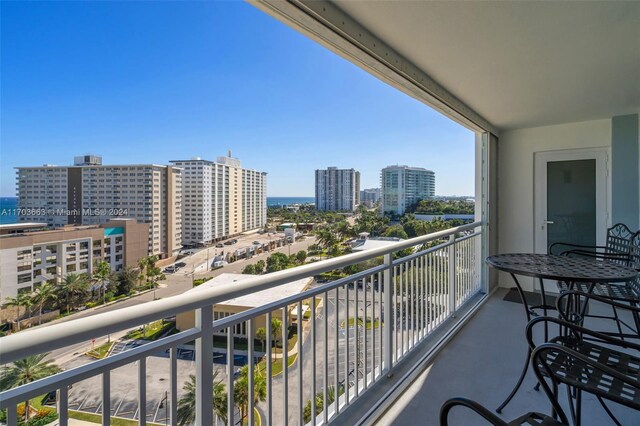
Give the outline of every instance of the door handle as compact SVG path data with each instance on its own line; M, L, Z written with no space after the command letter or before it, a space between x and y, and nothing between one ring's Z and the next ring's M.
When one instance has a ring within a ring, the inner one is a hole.
M543 223L546 224L554 224L554 221L544 220L543 219Z

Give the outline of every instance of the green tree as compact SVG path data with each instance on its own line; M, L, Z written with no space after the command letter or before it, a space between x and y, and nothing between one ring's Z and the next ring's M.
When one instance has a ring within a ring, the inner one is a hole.
M20 331L21 314L20 309L22 307L26 308L24 313L29 313L29 308L33 305L33 300L30 294L25 292L17 294L17 297L8 297L5 302L5 306L14 306L17 308L16 321L17 327L17 331ZM31 317L28 314L27 317Z
M351 226L347 221L341 221L336 224L335 231L342 240L350 238L356 236L356 234Z
M108 285L107 283L108 279L110 281L112 277L112 273L110 263L103 261L99 261L101 262L97 263L93 272L93 281L99 285L99 290L102 294L102 304L106 303L106 294Z
M252 274L250 275L256 274L256 269L254 264L249 264L244 267L242 271L242 274Z
M256 330L256 338L260 340L261 342L262 348L262 352L266 351L265 350L265 342L267 338L267 331L265 327L261 327Z
M279 340L282 336L282 323L280 319L276 318L272 318L271 321L271 335L273 343L277 346L278 339Z
M307 252L303 250L301 250L297 252L295 256L296 257L296 261L300 264L304 264L305 261L307 257Z
M42 312L44 308L49 302L58 299L57 290L56 286L48 282L45 282L39 286L33 296L34 302L38 309L38 323L41 324Z
M189 379L183 386L184 393L178 402L177 421L179 425L190 425L195 423L196 405L196 377L192 374ZM226 425L227 421L227 394L225 385L220 380L216 380L218 372L214 372L213 394L212 396L213 402L213 411Z
M383 232L383 236L388 237L392 237L406 239L409 237L401 225L394 225L389 227Z
M142 286L146 275L145 270L147 266L148 262L148 257L144 257L139 259L138 259L137 263L138 265L139 273L138 277L139 285Z
M234 384L234 403L238 406L241 416L241 424L243 424L248 413L249 399L249 370L247 365L240 368L238 377ZM266 379L259 368L254 369L253 387L254 405L261 401L265 401L266 399L267 388Z
M277 252L267 258L266 267L267 273L275 272L281 270L287 269L290 265L290 259L286 254Z
M266 262L264 260L260 260L255 264L256 272L258 274L263 274L266 266Z
M138 273L136 269L130 266L128 266L122 271L117 274L116 285L116 295L125 295L130 293L134 288L136 284L136 280L138 279Z
M319 392L315 395L316 403L316 416L323 412L324 406L324 392ZM303 413L303 420L305 424L309 423L312 419L311 413L312 407L311 400L308 400L304 408ZM334 386L329 386L327 389L327 406L331 405L335 400L335 390ZM342 394L343 392L339 393Z
M2 368L2 372L0 380L0 390L4 391L42 379L62 370L50 360L44 360L49 353L43 354L33 355L23 359L15 361L11 366L6 366ZM25 420L29 420L29 401L25 400Z
M333 229L329 228L323 228L316 231L316 240L319 245L325 248L328 248L334 245L339 243L339 239Z
M85 298L89 289L89 281L87 275L81 274L83 275L71 273L65 277L58 287L58 297L64 300L67 308L67 312L70 312L72 304L76 303Z

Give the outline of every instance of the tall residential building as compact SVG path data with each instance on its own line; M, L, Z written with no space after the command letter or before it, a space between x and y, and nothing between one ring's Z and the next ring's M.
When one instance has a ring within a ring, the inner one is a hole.
M325 170L316 170L315 175L315 205L317 210L332 211L354 211L357 205L360 204L360 172L350 169L338 169L335 167L330 167Z
M44 222L53 227L68 225L100 225L114 218L132 218L149 225L149 236L148 253L164 258L177 255L181 247L182 233L182 171L177 167L150 164L136 165L102 165L102 157L86 155L75 158L74 166L62 166L46 165L39 167L17 167L17 186L19 217L20 222Z
M366 207L371 207L377 203L381 198L381 188L371 188L369 189L365 189L360 192L360 200L361 204L368 206Z
M136 266L139 259L148 255L148 224L140 223L132 219L115 219L100 225L78 226L71 225L49 229L42 223L21 223L0 225L0 303L23 292L30 293L45 281L56 283L69 273L91 273L95 264L101 260L109 263L113 271L121 271L127 266Z
M435 175L433 171L422 168L400 165L384 167L381 172L382 202L381 209L383 213L394 213L400 215L404 214L405 210L419 201L435 195Z
M260 228L266 226L266 191L267 173L243 168L239 160L231 157L230 152L228 157L218 157L215 162L202 159L198 157L188 160L175 160L170 162L183 170L183 244L201 246L246 231Z

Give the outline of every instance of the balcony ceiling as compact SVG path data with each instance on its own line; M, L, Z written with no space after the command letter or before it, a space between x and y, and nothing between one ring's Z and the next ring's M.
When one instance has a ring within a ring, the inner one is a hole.
M640 111L640 2L437 2L343 1L334 3L371 32L425 72L474 110L500 129L532 127L566 122L596 119Z

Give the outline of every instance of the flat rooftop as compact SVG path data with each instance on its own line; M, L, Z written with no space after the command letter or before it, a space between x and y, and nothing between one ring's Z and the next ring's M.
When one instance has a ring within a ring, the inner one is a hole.
M10 230L29 229L35 228L46 227L48 223L26 222L22 222L22 223L0 224L0 231Z
M278 301L287 297L298 294L306 290L313 280L310 276L309 278L298 280L282 285L270 289L264 290L247 295L231 299L217 304L218 305L224 305L241 306L251 308ZM255 275L230 273L223 273L188 291L195 292L221 285L236 282L240 282L255 277Z

